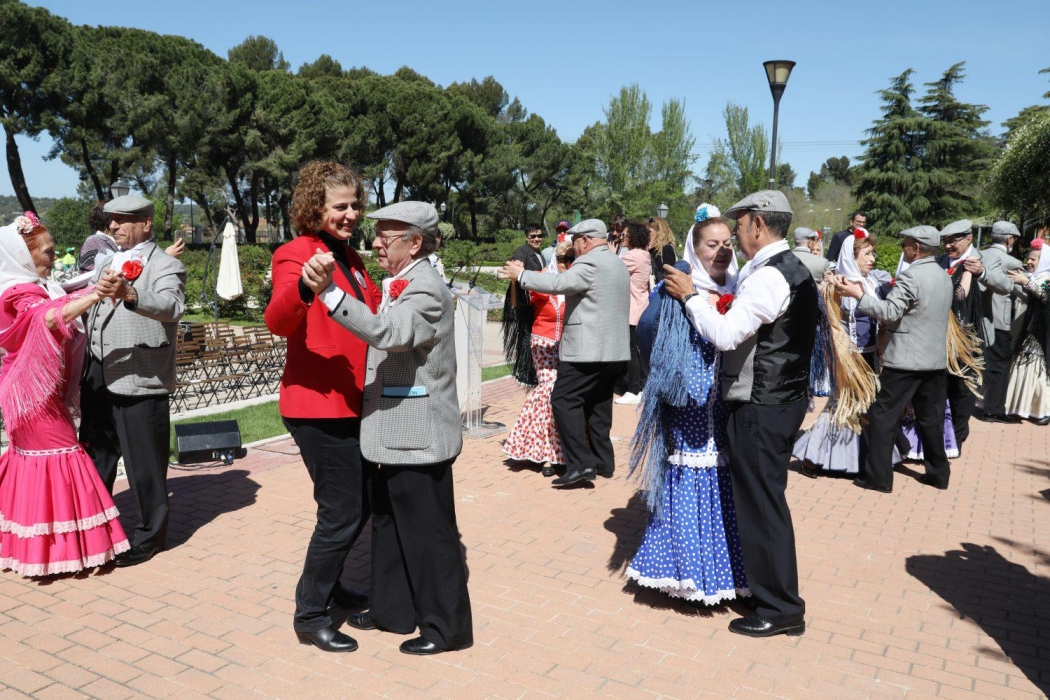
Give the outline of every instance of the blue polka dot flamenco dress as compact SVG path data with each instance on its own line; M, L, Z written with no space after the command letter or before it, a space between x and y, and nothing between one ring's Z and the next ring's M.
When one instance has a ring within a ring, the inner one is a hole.
M749 594L737 529L728 463L726 426L728 409L722 399L719 377L720 353L690 326L689 331L692 358L682 370L687 397L681 406L662 404L656 408L656 440L663 439L658 458L667 457L662 469L649 480L648 498L651 514L642 542L626 572L628 577L641 586L657 589L670 596L711 605Z

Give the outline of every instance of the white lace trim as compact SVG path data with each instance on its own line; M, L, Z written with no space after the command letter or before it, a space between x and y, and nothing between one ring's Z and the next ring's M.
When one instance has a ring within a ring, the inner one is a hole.
M51 456L84 451L80 444L71 446L46 450L27 450L16 447L13 448L16 453L20 455L29 457L46 456Z
M720 590L713 594L709 595L704 594L691 579L681 581L671 578L651 578L643 576L630 566L626 572L627 577L644 587L656 589L669 596L695 602L700 602L707 605L713 605L740 597L747 597L751 595L749 588L739 588Z
M697 468L704 468L723 467L728 465L728 454L715 452L699 453L693 453L677 451L668 456L667 463L673 466Z
M19 575L27 577L35 577L77 572L83 569L101 566L110 561L117 555L129 550L131 545L127 540L123 540L105 552L100 554L84 558L40 564L25 564L13 558L0 558L0 569L7 569L15 571Z
M103 512L88 518L48 523L39 523L31 525L24 525L7 520L0 512L0 532L12 533L23 539L47 535L86 531L103 525L118 518L119 512L115 505Z
M922 461L924 458L924 453L916 450L910 450L905 459L912 461ZM946 457L950 459L954 459L959 457L960 453L956 447L951 449L946 449Z

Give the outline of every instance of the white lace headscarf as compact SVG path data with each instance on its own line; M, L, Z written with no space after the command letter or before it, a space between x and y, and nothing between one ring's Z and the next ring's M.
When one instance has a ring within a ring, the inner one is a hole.
M858 233L862 234L861 238L868 238L869 234L864 228L857 228L855 232L844 239L840 251L836 272L844 276L847 280L861 283L865 293L875 296L877 289L876 282L867 275L863 275L860 271L855 258L855 243L858 239ZM843 297L841 304L842 309L848 313L848 333L852 342L857 346L856 321L856 311L859 301L851 297ZM862 352L868 349L862 347Z
M715 292L719 294L731 294L735 292L737 276L739 271L739 264L734 250L730 263L726 272L725 283L720 285L714 281L703 266L695 251L694 232L696 228L695 223L687 234L682 258L690 264L693 283L698 289ZM697 223L716 217L721 216L720 210L713 205L704 203L697 208L696 217Z
M0 295L13 285L28 283L38 284L44 287L53 300L66 294L59 284L47 278L40 277L25 240L20 233L17 224L11 224L0 228Z

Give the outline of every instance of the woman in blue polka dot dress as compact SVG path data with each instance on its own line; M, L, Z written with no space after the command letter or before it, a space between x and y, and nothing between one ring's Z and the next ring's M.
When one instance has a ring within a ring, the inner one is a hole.
M662 284L652 293L649 306L639 323L639 345L650 352L652 370L644 391L639 424L632 444L631 473L639 476L651 515L642 542L627 570L627 577L643 586L658 589L670 596L711 605L743 595L749 595L737 530L728 464L726 427L727 413L719 382L720 352L698 334L686 317L680 303L662 292ZM697 221L686 240L684 262L688 264L697 292L729 304L735 284L736 262L732 248L729 224L712 205L701 205L697 212Z

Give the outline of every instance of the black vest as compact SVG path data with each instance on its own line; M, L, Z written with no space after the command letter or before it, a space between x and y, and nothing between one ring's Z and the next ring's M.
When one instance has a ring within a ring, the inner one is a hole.
M815 282L805 265L789 250L773 255L764 267L773 267L782 274L790 289L790 298L786 311L773 322L760 326L756 334L735 349L724 353L723 390L727 401L749 402L764 405L777 405L800 401L807 397L810 360L812 354L818 317L817 291Z

